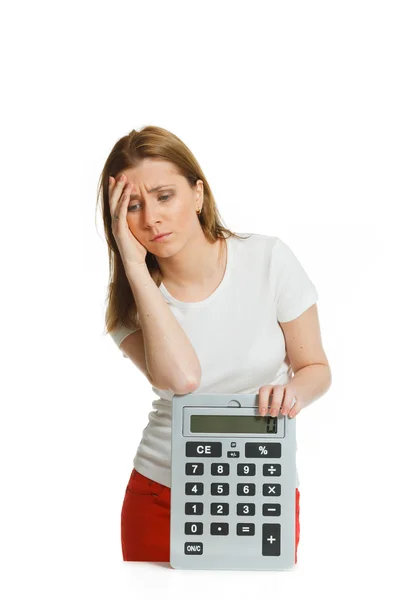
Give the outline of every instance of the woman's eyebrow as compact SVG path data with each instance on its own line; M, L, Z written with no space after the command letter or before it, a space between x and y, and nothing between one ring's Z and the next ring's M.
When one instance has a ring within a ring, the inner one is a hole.
M160 189L167 188L173 188L177 187L173 184L161 184L150 189L149 192L149 193L153 193L160 190ZM138 194L131 194L130 197L132 199L140 199L140 195Z

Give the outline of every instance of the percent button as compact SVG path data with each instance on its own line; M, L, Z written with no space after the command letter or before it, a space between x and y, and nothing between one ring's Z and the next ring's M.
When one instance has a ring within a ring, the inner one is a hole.
M266 458L264 457L273 458L281 458L281 443L271 442L272 443L249 442L245 442L245 456L251 458Z

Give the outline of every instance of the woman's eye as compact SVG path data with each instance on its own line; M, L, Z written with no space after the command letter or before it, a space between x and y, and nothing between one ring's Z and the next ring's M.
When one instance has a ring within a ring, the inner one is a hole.
M162 200L164 202L168 201L171 195L165 195L160 197L159 196L159 200ZM138 212L135 210L131 210L135 207L140 205L137 204L135 205L130 205L132 206L128 207L128 211L133 212ZM163 198L166 198L166 200L163 200Z

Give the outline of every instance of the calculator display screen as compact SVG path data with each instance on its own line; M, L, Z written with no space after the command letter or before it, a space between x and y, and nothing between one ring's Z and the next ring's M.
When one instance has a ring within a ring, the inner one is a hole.
M244 415L204 415L194 414L190 416L190 431L193 433L233 433L263 434L268 433L272 434L277 433L277 417Z

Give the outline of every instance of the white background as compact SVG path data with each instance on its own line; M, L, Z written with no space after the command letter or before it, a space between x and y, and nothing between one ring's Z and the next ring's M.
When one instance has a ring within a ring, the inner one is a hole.
M327 599L365 593L396 596L398 544L399 322L398 268L399 246L399 3L386 1L206 2L19 2L1 10L2 92L2 348L1 441L0 594L8 600L25 597L56 598L202 598L211 589L213 596ZM120 542L120 510L133 459L155 397L147 380L104 333L105 298L108 281L107 250L100 213L95 214L97 184L103 164L117 138L146 125L162 126L179 136L195 154L209 182L225 225L234 231L277 235L289 245L317 287L323 341L334 379L329 392L297 417L301 531L297 567L289 572L243 571L178 571L163 563L123 563Z

